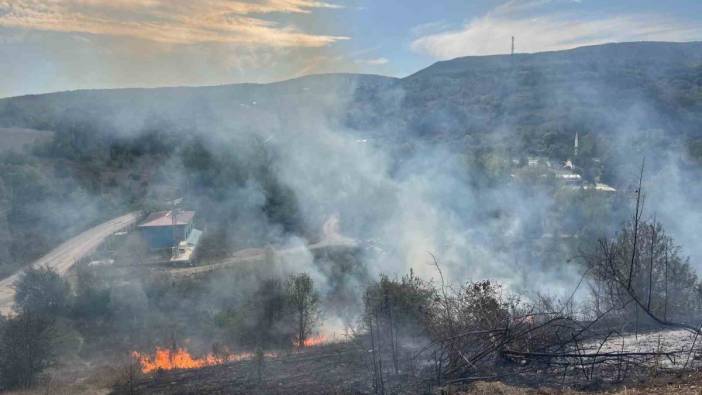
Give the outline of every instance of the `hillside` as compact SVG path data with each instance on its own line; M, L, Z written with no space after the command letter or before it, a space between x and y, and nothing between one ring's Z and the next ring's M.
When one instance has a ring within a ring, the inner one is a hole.
M22 151L25 147L44 142L50 141L54 135L50 132L40 131L36 130L11 128L10 128L0 128L0 137L5 143L0 148L0 152L11 151Z
M313 238L325 216L344 205L355 220L345 223L354 237L362 238L381 221L383 206L369 210L365 199L378 200L360 192L376 185L354 186L348 194L337 193L348 185L333 186L340 172L350 172L361 185L365 184L367 153L343 145L342 141L371 142L388 182L442 165L451 154L449 184L434 185L440 189L452 184L459 189L445 192L481 196L497 186L504 186L514 172L514 163L525 163L526 156L550 157L554 164L567 159L573 154L573 139L577 131L580 141L578 165L585 178L620 186L629 183L644 155L652 169L665 169L672 158L691 170L702 157L702 43L664 43L644 42L593 46L555 52L461 58L440 62L405 78L347 74L314 75L276 83L215 86L75 91L0 99L0 127L55 131L54 140L35 146L31 156L4 158L0 188L11 192L0 198L0 222L8 224L0 239L7 240L0 249L0 260L19 264L37 256L81 229L133 208L152 207L175 193L187 195L204 223L215 224L220 245L224 239L237 248L261 247L261 240L277 239L288 232ZM476 221L494 220L515 205L501 206L488 199L473 207L494 207L483 214L473 213ZM694 184L682 181L693 174L679 179L679 185L670 186L682 197L695 197ZM244 212L262 213L263 222L251 227ZM347 156L330 169L315 164L312 158L328 165L328 157ZM583 220L579 214L569 222L576 229ZM361 199L332 203L328 199L345 199L359 195ZM467 208L450 201L451 208L463 213ZM609 221L615 226L621 217L611 214ZM321 180L324 192L310 187ZM323 205L316 205L321 194L326 194ZM578 212L563 208L564 216ZM295 176L285 173L298 166ZM329 173L311 175L311 169Z
M556 52L459 58L437 63L403 79L366 75L317 75L271 84L245 84L208 87L80 91L0 99L0 126L56 130L71 128L69 120L101 121L101 126L123 129L144 128L157 120L176 123L183 127L196 127L211 120L224 110L243 124L256 121L252 106L284 119L305 109L340 111L347 126L366 133L371 130L384 137L407 134L454 139L504 129L515 132L519 138L519 149L563 151L562 139L567 136L569 141L576 130L582 133L612 133L624 123L633 127L660 128L671 134L699 142L702 131L702 43L673 43L642 42L600 45Z
M1 389L39 384L112 388L116 393L325 392L393 393L434 392L467 382L501 380L504 385L601 390L615 384L631 385L651 375L702 369L695 347L702 310L702 245L698 241L702 223L702 43L623 43L546 53L461 58L440 62L405 78L347 74L314 75L270 84L76 91L0 99L0 137L40 132L43 137L0 150L0 273L14 302L16 317L0 317ZM160 220L110 235L137 218L100 223L128 212L150 212ZM59 271L26 268L65 240L48 258ZM25 353L35 343L43 365L30 369L35 353ZM677 328L676 333L646 332L663 326Z
M404 79L401 84L411 100L405 100L403 113L419 133L436 133L436 125L443 125L451 136L463 132L487 132L501 127L523 132L525 137L539 139L550 133L571 135L575 132L612 133L626 122L633 127L662 128L671 133L696 139L700 138L702 95L702 43L649 43L643 42L584 47L566 51L508 56L468 57L437 63ZM428 117L416 117L423 113L432 115Z

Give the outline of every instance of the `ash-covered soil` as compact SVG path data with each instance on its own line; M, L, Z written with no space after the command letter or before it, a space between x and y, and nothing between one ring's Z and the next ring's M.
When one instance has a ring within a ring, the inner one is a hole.
M615 334L581 343L573 355L599 355L591 358L580 357L556 358L549 360L547 364L537 359L497 364L491 372L484 372L470 380L456 382L453 389L462 389L469 393L487 393L484 386L475 387L474 383L484 380L500 382L509 389L503 392L501 387L496 393L618 393L625 386L637 388L638 393L646 393L646 387L654 393L663 393L665 388L694 389L702 382L702 377L698 372L701 365L697 351L702 343L702 339L696 340L685 330L660 330L640 333ZM163 371L145 375L141 374L131 383L123 383L113 388L114 393L159 394L347 394L372 394L373 375L369 350L354 342L345 342L308 348L302 351L265 357L262 366L252 360L246 360L198 369ZM434 384L401 371L395 375L387 365L384 376L386 392L400 394L431 393ZM634 353L633 357L619 358L605 356L617 353ZM658 357L639 354L658 353L672 355ZM441 388L449 384L445 382L437 387Z
M648 331L640 333L612 334L605 339L592 340L584 344L582 348L583 352L607 354L608 353L657 353L669 356L653 359L650 363L656 363L658 367L671 369L692 368L700 366L699 351L702 347L702 337L696 338L694 334L685 330L659 330L657 331Z
M259 374L258 364L252 360L233 362L222 365L190 370L162 371L139 378L133 387L123 385L115 388L115 393L160 394L271 394L285 393L289 394L330 393L370 393L371 372L364 354L368 350L363 350L351 343L339 343L310 348L300 352L294 352L273 357L265 357Z

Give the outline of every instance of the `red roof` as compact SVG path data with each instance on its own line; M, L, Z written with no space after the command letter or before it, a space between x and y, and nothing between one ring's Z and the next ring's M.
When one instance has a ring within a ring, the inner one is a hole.
M139 227L147 227L170 226L174 225L174 220L172 211L164 211L151 213ZM185 211L177 210L175 225L186 225L192 222L195 212L193 211Z

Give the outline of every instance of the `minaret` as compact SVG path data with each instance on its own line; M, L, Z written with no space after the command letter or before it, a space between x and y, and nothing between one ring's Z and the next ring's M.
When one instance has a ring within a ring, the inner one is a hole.
M577 131L576 133L574 143L574 156L576 157L578 156L579 142L579 135Z

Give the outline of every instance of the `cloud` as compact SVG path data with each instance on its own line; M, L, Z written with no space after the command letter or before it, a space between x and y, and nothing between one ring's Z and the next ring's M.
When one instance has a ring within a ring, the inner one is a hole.
M419 37L412 42L411 47L415 52L427 54L437 59L448 59L462 56L503 54L510 53L511 37L516 36L516 52L534 52L566 49L579 46L599 44L609 42L659 40L666 41L684 41L702 38L702 26L689 24L675 19L646 14L584 19L577 14L563 13L533 17L523 16L508 16L503 5L497 12L493 12L469 22L461 29L451 30Z
M501 14L505 15L510 14L521 13L531 11L552 3L557 0L509 0L501 4L495 8L492 12L494 14ZM564 0L558 0L558 1L563 2ZM565 0L566 1L567 2L571 0Z
M383 57L378 57L380 58L366 59L361 59L354 61L358 64L374 66L383 65L390 63L388 59Z
M434 21L432 22L424 23L413 27L411 30L412 35L415 37L428 35L447 30L450 30L451 26L452 25L445 21Z
M173 44L221 43L226 44L253 44L274 47L321 47L348 38L343 36L318 35L299 31L295 26L278 23L262 18L269 14L310 13L313 9L328 8L339 8L338 5L320 1L306 0L266 0L255 2L243 0L204 0L200 1L174 0L0 0L0 26L34 30L85 33L103 35L132 37L152 41Z

